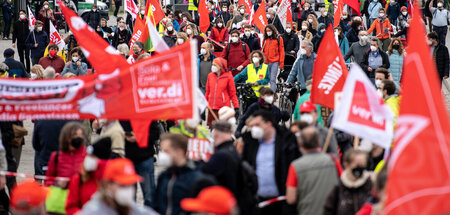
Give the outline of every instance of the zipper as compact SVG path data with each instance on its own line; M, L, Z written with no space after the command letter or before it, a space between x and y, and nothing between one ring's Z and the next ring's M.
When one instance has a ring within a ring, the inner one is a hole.
M168 206L166 211L166 215L171 215L172 213L172 195L173 187L175 182L175 178L173 175L168 184L167 191L167 196L168 204L167 204Z

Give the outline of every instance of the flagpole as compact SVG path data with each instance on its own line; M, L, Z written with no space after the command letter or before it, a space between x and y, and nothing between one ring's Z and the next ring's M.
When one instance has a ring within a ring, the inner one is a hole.
M209 111L212 115L215 120L218 120L218 117L217 116L213 111L209 105L207 107Z
M322 152L325 153L326 153L327 149L328 149L331 138L334 131L334 127L330 126L329 130L328 131L324 146L323 145L323 149Z
M359 145L360 139L357 135L356 137L355 135L353 144L354 146L355 151L357 149Z

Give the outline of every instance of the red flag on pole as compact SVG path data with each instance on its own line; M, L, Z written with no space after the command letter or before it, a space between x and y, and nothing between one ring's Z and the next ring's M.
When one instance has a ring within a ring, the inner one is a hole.
M146 5L146 14L152 14L155 22L155 27L165 16L165 14L161 7L160 2L159 4L158 0L147 0ZM149 8L152 8L151 13L149 12Z
M402 100L400 104L400 113L397 123L394 149L389 164L389 175L387 185L387 197L384 210L385 214L444 214L450 211L450 128L448 118L441 95L436 68L431 58L430 49L426 42L425 36L426 34L419 7L415 6L411 25L408 32L408 41L415 41L408 46L408 53L404 61L404 71L402 79Z
M340 20L342 13L344 4L343 6L343 0L333 0L334 8L334 27L335 27L339 26Z
M206 33L210 25L210 21L209 16L207 5L205 1L206 0L199 0L198 12L200 21L199 22L199 28L202 32Z
M266 4L265 0L263 0L258 8L258 9L254 14L252 19L257 28L262 32L264 32L264 29L267 24L268 24L266 12Z
M348 72L346 65L339 47L336 42L333 31L331 26L328 27L321 44L319 47L313 69L313 74L311 94L311 101L315 104L319 104L329 108L334 109L334 103L335 93L342 91Z
M292 16L291 5L291 1L289 0L282 0L278 8L278 9L277 13L284 28L286 28L286 23L288 22L292 24Z
M343 3L347 5L357 12L359 16L361 15L360 8L360 2L357 0L343 0Z
M251 0L239 0L238 3L238 5L245 5L245 7L246 13L250 14L251 13L252 5Z
M138 15L136 18L132 36L130 40L129 47L131 47L130 50L129 55L130 57L133 53L133 49L132 51L133 44L137 41L141 41L139 42L145 43L149 36L149 32L144 20L142 20Z

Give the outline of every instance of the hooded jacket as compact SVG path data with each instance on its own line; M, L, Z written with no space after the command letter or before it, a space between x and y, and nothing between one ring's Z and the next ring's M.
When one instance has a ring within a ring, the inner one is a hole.
M237 98L235 85L233 77L231 72L227 71L226 66L226 62L223 58L219 58L214 60L213 62L217 62L220 61L221 67L220 75L214 72L209 73L206 86L206 90L205 97L208 102L210 107L214 110L218 110L224 106L228 106L231 107L230 100L233 102L233 108L239 108L239 103Z

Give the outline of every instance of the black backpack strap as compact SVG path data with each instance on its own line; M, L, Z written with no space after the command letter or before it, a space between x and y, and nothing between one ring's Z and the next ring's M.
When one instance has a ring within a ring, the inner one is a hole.
M245 56L246 50L246 43L244 42L242 42L242 46L244 54Z
M59 154L59 150L58 150L55 155L54 163L55 165L55 176L57 176L57 166Z

